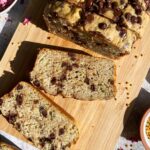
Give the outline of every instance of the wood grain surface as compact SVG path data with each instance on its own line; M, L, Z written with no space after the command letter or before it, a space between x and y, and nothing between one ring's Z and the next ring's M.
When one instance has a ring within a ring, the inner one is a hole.
M51 97L54 101L72 115L78 123L78 125L80 132L80 137L78 141L72 148L74 150L113 150L125 123L130 111L130 108L133 106L134 100L137 96L140 90L142 82L146 75L148 71L150 64L150 52L149 47L150 35L150 28L147 28L143 39L137 42L136 43L131 54L120 59L115 61L117 66L117 72L116 83L118 91L116 98L108 101L82 101L71 99L65 99L60 96ZM46 47L55 48L54 46L58 46L80 50L91 53L90 51L82 48L70 42L48 33L45 26L42 16L43 9L45 5L46 1L44 0L31 0L24 16L31 18L31 23L24 25L20 23L0 63L0 96L11 90L13 86L17 84L18 81L23 80L28 81L28 73L32 67L37 53L38 48ZM6 128L4 125L3 127L6 132ZM92 55L97 56L93 52ZM2 122L4 120L0 120ZM9 126L7 129L9 130Z

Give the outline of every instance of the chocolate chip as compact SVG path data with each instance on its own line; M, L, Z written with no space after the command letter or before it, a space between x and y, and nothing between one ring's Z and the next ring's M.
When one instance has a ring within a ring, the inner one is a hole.
M17 90L19 90L23 89L23 86L20 84L17 85Z
M121 31L122 28L118 25L117 24L116 29L117 31Z
M116 10L115 8L113 12L115 17L117 16L121 16L122 14L122 10L120 8L116 8Z
M51 83L54 85L55 84L57 80L56 81L56 77L54 77L51 79Z
M120 30L119 36L120 34L120 37L124 38L124 36L125 38L127 34L127 30L123 28Z
M43 148L44 147L46 140L46 139L47 138L43 137L39 139L40 144Z
M59 135L63 135L65 132L64 128L60 128L59 131Z
M18 131L22 130L21 129L21 127L20 123L16 123L15 126Z
M150 0L145 0L147 10L149 11L150 9Z
M89 84L89 78L87 76L84 81L86 84Z
M123 17L120 17L117 23L117 25L121 27L122 28L123 27L127 28L127 24L125 22Z
M72 71L72 69L73 69L71 65L68 65L66 68L67 70Z
M66 80L66 74L62 74L60 78L60 81L62 81Z
M38 104L40 102L38 100L34 100L34 104Z
M78 68L80 66L76 63L72 64L72 66Z
M0 99L0 107L3 103L3 99Z
M71 143L68 143L66 146L70 148L71 147Z
M88 14L86 17L86 21L87 23L91 23L94 19L94 18L93 14Z
M30 142L34 142L31 140L33 139L29 137L28 139Z
M129 13L125 13L125 19L126 17L127 21L131 21L131 16L133 16Z
M72 61L76 60L76 56L75 53L69 52L68 53L69 58L70 57Z
M34 80L33 83L35 86L40 87L40 82L38 80Z
M99 23L98 26L100 29L105 30L107 28L107 24L105 23Z
M112 86L114 84L114 80L113 79L109 79L108 81Z
M138 3L140 2L136 2L132 3L133 8L136 10L134 11L139 10L141 12L142 12L142 8L140 4Z
M53 145L52 145L50 150L56 150L57 147Z
M48 136L48 140L52 141L53 140L56 138L54 133L52 133Z
M125 3L125 0L120 0L120 3L123 4Z
M23 101L23 95L17 95L16 98L17 105L22 105Z
M111 9L112 7L112 5L110 1L108 1L109 2L106 2L105 6L107 7L105 8Z
M17 114L15 113L9 113L6 117L7 121L12 124L14 124L14 123L16 120Z
M142 13L142 8L140 7L136 9L135 8L135 12L137 15L141 15Z
M42 105L39 109L40 113L44 116L42 117L47 117L47 111Z
M133 16L131 16L131 23L133 23L134 24L138 22L137 17Z
M112 4L111 8L112 6L112 9L116 9L118 7L118 3L116 2L112 2L111 6Z
M105 1L101 0L99 2L99 7L101 10L104 6L104 2Z
M138 16L137 18L137 22L138 24L142 24L142 20L141 17Z
M97 90L95 88L95 85L93 83L91 86L91 90L93 91Z
M62 62L62 63L61 67L65 67L69 65L68 64L67 62Z
M93 0L86 0L86 8L89 9L93 4Z

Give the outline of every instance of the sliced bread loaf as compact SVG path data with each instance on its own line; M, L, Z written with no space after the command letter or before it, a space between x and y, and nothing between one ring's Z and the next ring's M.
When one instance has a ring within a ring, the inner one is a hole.
M114 97L116 89L115 88L115 76L116 72L114 63L112 60L103 58L96 58L89 56L70 52L66 52L54 50L47 49L43 49L41 50L40 50L32 72L31 71L30 77L32 84L45 91L46 93L54 95L60 94L65 97L76 98L74 99L85 100L92 100L109 99L113 97Z
M74 122L73 118L72 118L64 112L53 102L48 99L43 95L36 89L34 88L29 84L24 82L20 82L9 94L7 94L0 99L0 110L2 114L8 121L10 123L19 131L38 148L41 150L64 150L69 149L70 145L76 141L79 135L78 130Z

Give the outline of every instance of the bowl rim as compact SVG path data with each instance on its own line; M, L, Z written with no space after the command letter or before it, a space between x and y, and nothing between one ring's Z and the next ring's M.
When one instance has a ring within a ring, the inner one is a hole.
M144 126L148 116L149 118L150 116L150 107L144 114L141 121L140 128L140 136L143 144L146 150L149 150L150 148L150 147L147 143L144 135Z
M11 5L10 4L7 8L0 12L0 16L1 15L7 12L16 4L17 0L14 0Z

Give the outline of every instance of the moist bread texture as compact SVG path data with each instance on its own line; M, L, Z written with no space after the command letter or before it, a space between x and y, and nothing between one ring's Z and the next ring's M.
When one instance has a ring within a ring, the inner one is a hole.
M144 9L140 1L124 0L114 0L110 1L104 0L105 1L95 0L72 0L74 1L68 0L55 0L49 2L45 9L44 14L44 18L50 32L55 34L63 38L67 39L76 43L77 44L101 54L114 58L118 58L131 52L133 45L138 39L142 38L144 32L147 25L149 21L149 17L147 13L147 8Z
M116 75L115 65L113 61L109 59L101 58L96 58L89 56L81 54L79 54L71 52L67 52L55 50L45 49L41 49L37 57L34 68L33 69L30 74L31 83L35 86L41 89L47 93L51 95L56 95L61 94L63 97L79 99L80 100L99 100L110 99L114 97L116 92L115 83L115 73Z
M61 108L60 108L50 100L46 98L43 94L29 84L24 82L20 82L11 92L3 96L0 100L0 110L2 114L7 120L7 121L11 124L39 149L42 150L68 150L72 143L76 142L76 139L77 141L79 135L78 130L74 122L73 118L66 114L68 113L63 112Z

